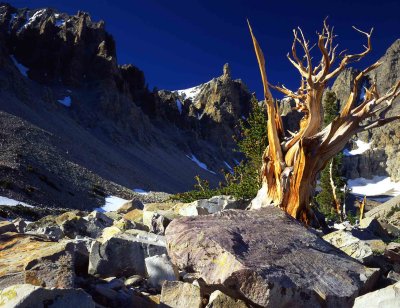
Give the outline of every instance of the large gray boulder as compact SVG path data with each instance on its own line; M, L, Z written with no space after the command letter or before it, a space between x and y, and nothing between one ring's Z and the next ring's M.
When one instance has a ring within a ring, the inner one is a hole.
M213 292L210 296L209 301L206 307L207 308L229 308L233 307L238 308L246 308L248 307L244 302L240 300L236 300L230 297L218 290Z
M400 281L394 284L382 289L366 294L357 298L356 298L353 308L391 308L400 307Z
M2 234L8 232L18 232L15 226L12 222L6 221L0 221L0 234Z
M360 231L361 230L351 230L353 231L340 230L333 232L323 236L323 239L344 252L348 255L357 260L365 264L372 260L375 254L377 253L381 254L385 251L386 245L382 240L375 237L372 233Z
M8 287L0 291L0 307L27 308L55 307L60 308L76 307L85 308L94 308L95 304L91 296L80 289L48 289L41 287L28 284L21 284Z
M139 234L132 234L126 233L118 234L102 242L96 241L91 248L89 258L89 273L95 275L102 277L128 277L134 274L138 274L144 276L146 272L145 258L151 256L166 253L165 245L163 241L156 241L160 236L156 236L152 234L147 235L145 231L135 230Z
M200 308L202 305L202 301L200 289L199 287L192 284L187 283L178 281L165 281L162 286L162 289L160 303L160 307L165 308Z
M87 274L87 258L85 255L85 244L68 240L66 241L54 242L43 236L15 233L8 233L0 235L0 290L13 285L27 283L52 288L71 288L75 287L75 281L76 273Z
M161 289L161 287L164 281L174 281L179 279L179 273L177 269L171 262L168 257L164 254L165 255L158 255L146 258L145 261L146 266L146 270L151 286L157 289Z
M244 300L248 303L265 307L350 307L357 296L369 290L375 283L378 276L378 270L367 268L323 240L278 208L268 207L263 209L251 211L229 210L210 215L179 218L171 222L166 231L167 249L173 263L183 270L197 272L207 284L212 286L235 298Z

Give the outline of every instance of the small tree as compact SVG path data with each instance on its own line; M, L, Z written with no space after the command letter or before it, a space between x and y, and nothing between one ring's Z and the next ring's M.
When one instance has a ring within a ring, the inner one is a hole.
M209 183L197 176L195 178L197 182L193 191L177 194L172 198L186 202L190 202L196 200L210 197L221 194L233 195L238 199L251 199L255 197L259 188L261 187L262 181L260 171L262 163L262 154L265 148L268 144L267 135L267 116L265 106L259 103L255 96L251 98L251 110L247 119L239 120L239 134L234 138L238 147L238 152L242 153L244 157L240 164L234 167L232 173L225 173L225 182L220 184L218 188L213 189L209 187Z
M267 133L267 116L265 106L259 103L256 97L253 96L251 102L251 111L247 119L239 121L240 132L239 137L235 139L238 146L238 151L244 154L244 160L237 166L235 166L233 174L227 174L227 184L225 188L225 193L232 195L240 199L249 199L255 197L259 188L261 187L262 181L260 172L262 164L262 154L265 148L268 144Z
M320 186L321 190L315 198L319 206L320 211L327 217L335 220L339 218L341 209L337 206L343 203L344 193L339 189L344 186L345 182L342 176L341 171L342 160L343 156L342 153L339 153L334 156L328 165L322 170L320 180ZM324 127L328 126L339 114L340 108L334 92L330 91L326 93L324 104Z

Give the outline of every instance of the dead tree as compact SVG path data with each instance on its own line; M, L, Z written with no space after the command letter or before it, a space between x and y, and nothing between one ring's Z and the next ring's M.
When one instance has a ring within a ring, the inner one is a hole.
M324 22L322 32L318 34L317 46L321 54L321 59L317 65L313 65L312 60L310 43L305 38L301 29L293 30L294 38L291 50L291 56L287 55L288 59L300 73L301 77L300 87L294 92L283 86L273 86L269 84L266 73L264 56L249 24L250 31L261 74L268 117L268 133L269 145L265 150L263 156L263 163L261 172L263 185L250 207L254 209L269 205L274 205L281 208L293 217L308 223L314 218L310 205L316 184L316 177L334 155L341 151L349 140L354 134L380 126L400 118L400 115L392 117L385 118L386 111L390 108L393 101L400 93L400 80L386 93L380 96L375 83L368 89L362 102L357 104L357 95L360 82L365 75L380 65L379 61L368 67L359 73L354 80L351 92L345 104L340 113L329 125L322 129L323 115L322 96L329 80L333 79L351 63L360 60L371 51L371 38L372 30L368 33L352 27L366 37L367 43L363 52L356 54L337 53L337 47L334 43L335 36L332 29ZM270 87L294 99L296 103L296 109L303 114L298 133L292 133L290 138L285 138L283 124L275 102L270 91ZM303 51L304 55L300 56L297 52L298 44ZM337 59L341 59L338 65L334 65Z

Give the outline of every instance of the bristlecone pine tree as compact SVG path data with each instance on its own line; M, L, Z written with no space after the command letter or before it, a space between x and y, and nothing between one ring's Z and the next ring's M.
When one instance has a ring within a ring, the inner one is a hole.
M256 198L252 200L251 208L258 208L272 204L281 208L293 217L307 223L315 219L310 203L315 190L317 174L321 171L335 154L341 151L350 138L356 133L386 124L400 118L400 115L391 117L385 118L386 111L390 108L393 101L400 93L400 80L386 93L381 96L374 83L367 90L362 102L358 104L356 100L360 81L367 73L378 67L382 63L376 62L359 73L354 80L351 92L340 114L326 127L322 129L323 117L322 96L329 80L335 77L346 68L349 63L359 61L371 51L371 39L372 29L369 33L353 28L367 37L367 45L362 53L354 54L337 54L333 30L324 22L322 31L318 36L317 46L321 54L321 59L317 65L313 65L312 61L310 44L305 38L300 28L293 31L294 39L291 50L292 58L288 53L288 59L300 73L301 77L300 88L296 91L292 91L283 86L270 86L267 79L264 56L249 24L249 27L261 73L268 116L267 126L269 145L265 150L263 156L263 163L261 172L263 185L259 191ZM271 87L296 100L296 109L304 114L300 122L300 129L288 139L285 136L281 118L277 110L277 106L270 92ZM298 43L304 51L304 57L298 55L296 49ZM334 61L341 57L338 66L334 67Z

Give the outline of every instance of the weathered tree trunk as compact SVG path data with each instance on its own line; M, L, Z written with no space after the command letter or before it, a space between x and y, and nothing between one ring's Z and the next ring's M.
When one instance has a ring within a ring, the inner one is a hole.
M270 86L296 101L296 109L304 114L300 122L300 128L298 132L292 133L290 138L286 138L284 128L274 100L270 91L266 73L264 56L249 24L251 34L263 82L265 99L268 116L268 134L269 144L263 155L263 164L261 172L263 184L256 197L252 202L251 208L258 208L269 205L274 205L280 207L292 216L307 223L314 218L310 205L315 189L317 176L333 156L340 152L351 137L358 132L380 126L400 118L400 116L385 118L385 113L391 106L392 102L400 93L400 81L383 96L379 95L374 83L367 91L364 99L357 107L356 100L360 80L369 72L382 64L377 62L359 73L354 82L351 93L341 113L326 127L322 129L323 116L322 97L328 81L336 76L350 63L359 60L371 51L371 34L355 29L367 36L368 42L365 52L352 55L345 55L336 69L330 70L336 58L336 48L333 44L333 30L324 22L322 33L318 35L318 46L322 55L320 62L317 66L313 66L310 53L309 42L305 39L301 29L294 30L294 41L292 47L292 59L288 54L288 59L299 71L301 75L301 84L298 90L294 92L282 86ZM297 57L296 47L299 43L304 51L304 57Z

